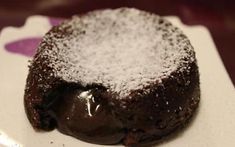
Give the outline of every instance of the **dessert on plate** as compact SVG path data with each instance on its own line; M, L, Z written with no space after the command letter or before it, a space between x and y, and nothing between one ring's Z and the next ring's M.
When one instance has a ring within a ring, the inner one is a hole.
M70 20L65 21L59 25L54 27L44 36L30 65L25 92L24 100L25 108L29 121L36 130L43 130L48 131L56 128L63 133L88 142L99 144L115 144L122 143L127 146L134 146L162 139L172 133L178 128L183 126L192 116L198 106L200 97L199 78L198 68L194 50L188 38L184 35L182 31L160 16L136 9L128 8L98 10L74 17Z

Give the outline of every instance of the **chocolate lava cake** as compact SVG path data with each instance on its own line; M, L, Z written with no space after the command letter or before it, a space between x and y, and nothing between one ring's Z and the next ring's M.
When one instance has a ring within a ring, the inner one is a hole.
M58 26L53 27L44 37L37 50L37 52L30 65L24 99L25 108L28 118L32 125L37 130L52 130L56 128L63 133L91 143L102 144L116 144L121 143L127 146L136 146L161 139L185 124L193 114L198 105L200 97L199 80L198 68L194 50L190 43L189 39L176 27L166 20L157 15L135 9L127 8L112 9L94 11L83 15L75 16L70 20L65 21Z

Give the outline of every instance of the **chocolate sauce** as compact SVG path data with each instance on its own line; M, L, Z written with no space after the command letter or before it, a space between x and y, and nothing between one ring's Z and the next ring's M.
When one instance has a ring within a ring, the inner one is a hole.
M112 113L112 111L109 106L106 99L100 95L105 93L104 89L95 88L89 89L71 88L66 88L60 95L50 111L51 114L57 123L58 130L66 134L71 135L82 140L83 140L99 144L114 144L120 142L124 135L124 132L122 128L122 124L118 121Z

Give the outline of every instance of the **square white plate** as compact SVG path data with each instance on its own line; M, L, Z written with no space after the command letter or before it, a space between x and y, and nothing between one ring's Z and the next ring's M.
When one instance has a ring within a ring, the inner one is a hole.
M190 123L189 127L174 138L159 145L159 146L170 147L235 147L235 90L222 63L208 30L202 26L194 26L192 27L183 25L177 17L165 17L175 25L182 29L189 38L195 49L199 67L201 86L201 100L199 110L195 119ZM51 27L47 17L41 16L33 16L28 18L25 25L20 28L16 28L10 27L4 28L0 34L0 146L13 146L36 147L83 147L81 146L91 147L100 146L83 142L60 133L56 130L50 132L38 133L33 130L27 119L24 111L23 102L24 89L28 70L28 61L32 58L19 54L15 54L6 50L5 45L10 42L20 39L30 37L42 37Z

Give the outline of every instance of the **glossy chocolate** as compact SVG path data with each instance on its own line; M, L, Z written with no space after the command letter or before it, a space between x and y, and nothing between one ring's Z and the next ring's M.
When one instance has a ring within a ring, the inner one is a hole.
M58 129L62 132L66 134L71 135L80 139L91 142L95 143L104 144L114 144L120 142L124 136L124 132L123 128L122 123L113 116L111 108L108 104L107 100L103 96L106 90L97 88L87 89L76 88L69 86L62 89L63 91L59 96L56 101L53 105L50 113L56 121Z

